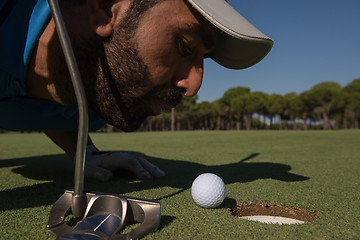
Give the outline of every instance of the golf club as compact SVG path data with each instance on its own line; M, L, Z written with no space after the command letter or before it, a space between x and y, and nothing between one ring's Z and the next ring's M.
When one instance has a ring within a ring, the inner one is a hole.
M64 21L62 17L58 1L56 0L48 0L51 12L68 67L75 92L79 110L79 116L78 137L75 160L74 190L66 190L62 196L57 200L51 209L47 229L59 239L65 239L102 240L109 239L113 240L118 239L135 239L141 237L154 230L159 226L161 215L161 209L160 202L150 200L127 197L114 194L98 193L85 193L84 188L84 175L85 157L88 135L88 116L86 96L81 79ZM67 224L66 217L72 214L83 218L73 227ZM137 223L142 224L127 234L121 234L121 231L127 224L132 222Z

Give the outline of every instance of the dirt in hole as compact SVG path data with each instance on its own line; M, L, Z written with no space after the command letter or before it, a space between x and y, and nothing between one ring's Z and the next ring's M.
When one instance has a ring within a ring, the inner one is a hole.
M299 220L307 222L311 222L315 220L319 217L317 213L310 211L300 207L291 207L273 203L274 202L244 202L240 203L238 202L235 207L229 209L230 213L235 216L239 217L260 215L285 217Z

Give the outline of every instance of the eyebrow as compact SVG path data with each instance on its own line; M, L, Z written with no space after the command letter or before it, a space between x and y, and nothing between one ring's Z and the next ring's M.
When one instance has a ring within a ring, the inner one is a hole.
M211 33L210 31L205 31L205 30L201 25L196 23L191 23L193 24L187 24L179 28L184 32L199 36L200 38L203 42L206 48L212 51L216 50L215 49L215 48L216 35Z

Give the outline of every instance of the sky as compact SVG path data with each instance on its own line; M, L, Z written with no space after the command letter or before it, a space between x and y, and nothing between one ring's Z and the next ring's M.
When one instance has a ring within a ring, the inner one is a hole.
M240 70L233 70L224 68L210 59L205 60L203 85L198 94L198 102L207 101L211 102L222 97L225 91L234 87L241 86L250 88L251 92L260 91L270 94L277 93L283 95L292 92L300 93L310 89L317 84L326 81L336 81L343 87L354 80L360 77L360 0L304 0L300 1L284 0L229 0L228 2L244 17L266 35L274 40L274 46L268 55L260 62L251 68Z

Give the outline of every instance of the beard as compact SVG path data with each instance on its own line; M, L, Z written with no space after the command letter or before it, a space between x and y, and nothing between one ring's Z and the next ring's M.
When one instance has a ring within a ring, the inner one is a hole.
M108 123L124 131L135 131L147 117L154 114L153 105L159 102L166 106L166 108L173 107L180 103L182 96L181 91L172 85L169 80L168 84L157 86L153 86L148 68L139 55L134 39L132 38L135 34L138 18L134 13L129 12L125 18L119 23L112 36L106 39L101 38L95 35L87 39L73 37L71 40L74 53L76 57L84 87L89 107ZM62 102L67 105L76 105L76 98L64 58L58 58L54 65L54 75L52 76L57 93Z

